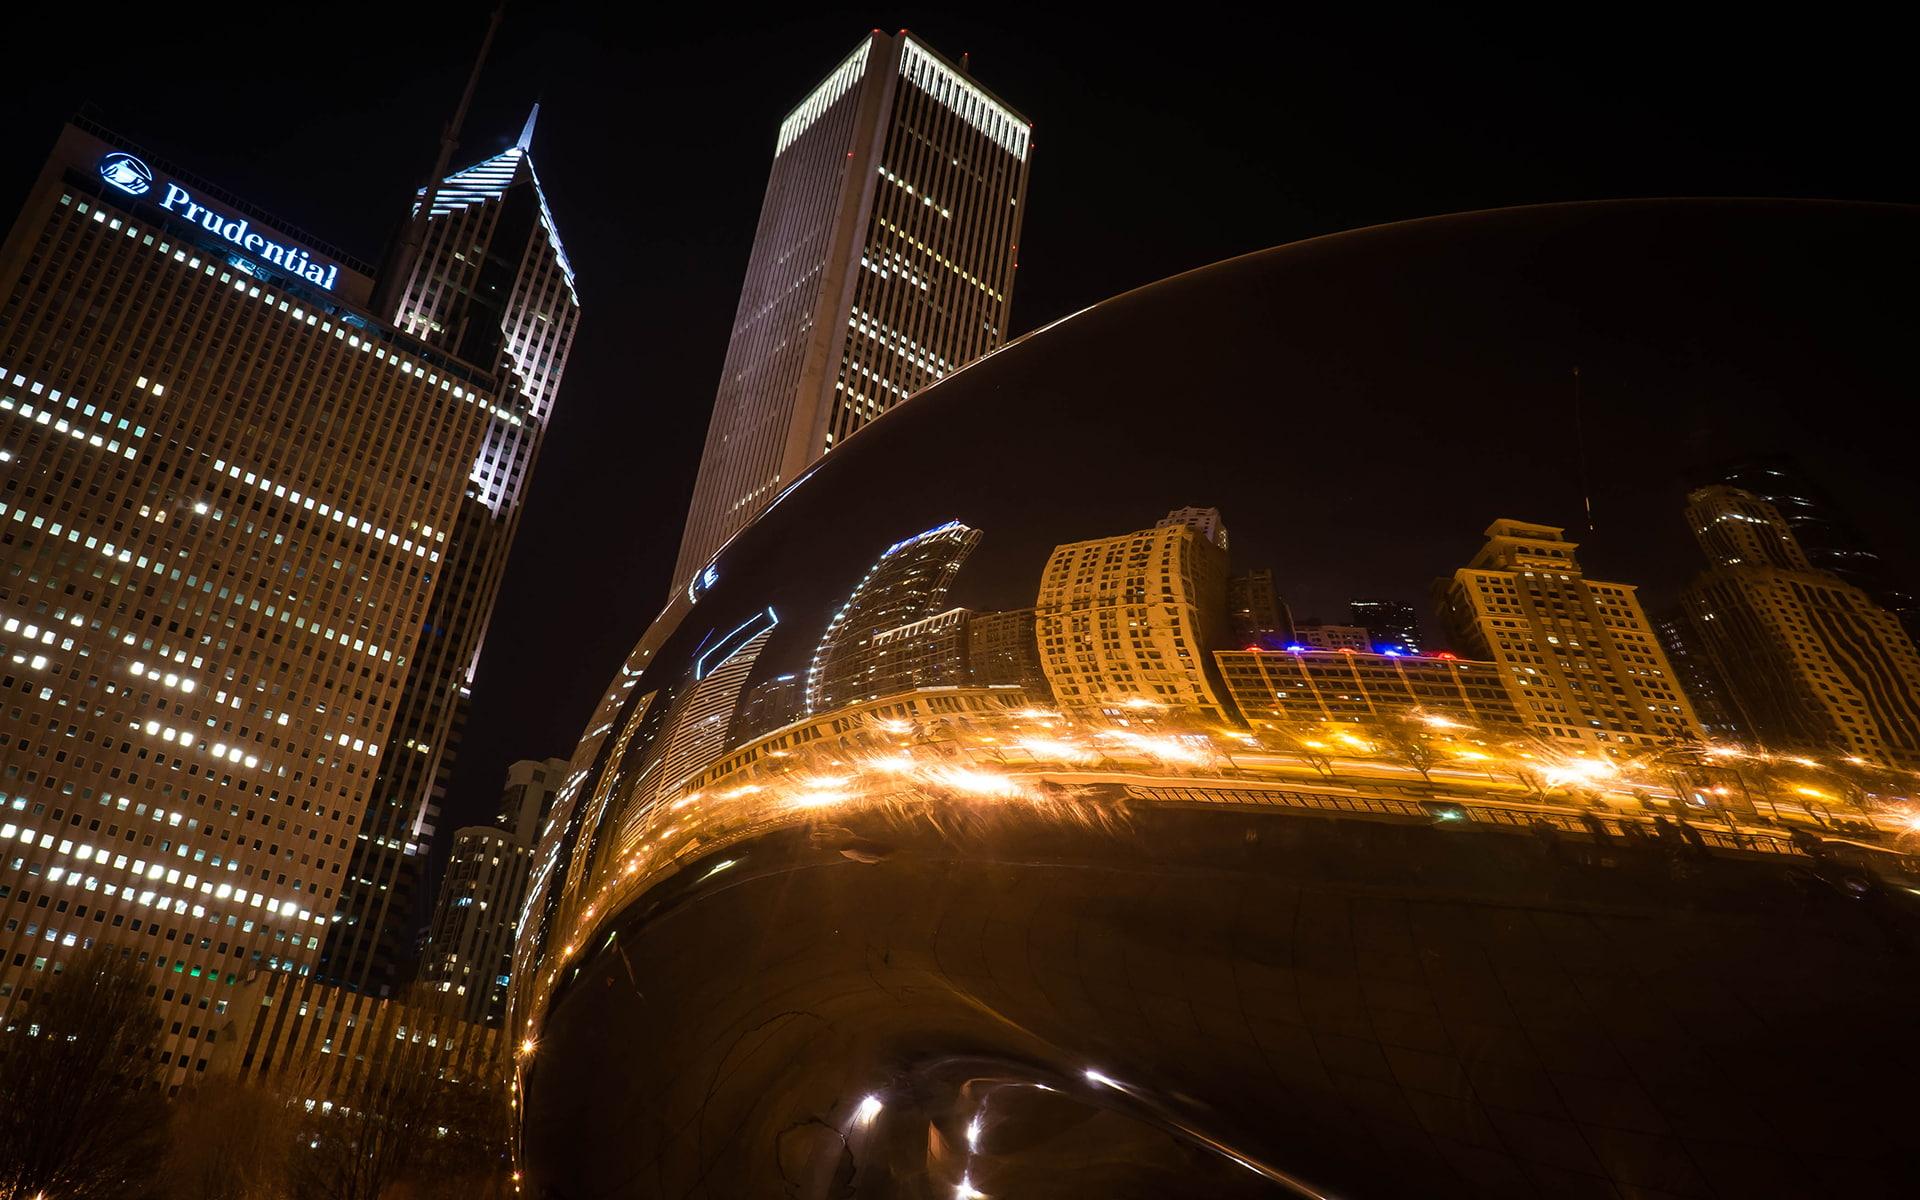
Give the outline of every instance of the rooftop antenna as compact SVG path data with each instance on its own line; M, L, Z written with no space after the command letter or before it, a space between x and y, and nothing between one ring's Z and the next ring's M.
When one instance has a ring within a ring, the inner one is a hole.
M376 314L397 324L399 304L423 245L427 223L459 138L480 75L505 10L505 0L500 0L492 15L453 116L443 127L435 165L428 178L417 208L407 223L378 281L372 307Z
M1572 369L1573 395L1578 474L1588 533L1595 532L1594 514L1588 473L1587 446L1584 430L1584 421L1580 366L1574 365Z

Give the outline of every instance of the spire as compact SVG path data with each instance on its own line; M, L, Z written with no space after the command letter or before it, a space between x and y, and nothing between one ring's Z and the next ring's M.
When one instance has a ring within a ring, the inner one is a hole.
M524 152L529 151L540 109L538 101L533 104L516 144L518 149Z
M377 281L372 306L377 315L390 321L397 320L399 306L424 240L424 232L440 187L446 174L477 84L505 10L505 0L501 0L491 16L459 102L451 118L443 127L438 157L412 216L406 225Z

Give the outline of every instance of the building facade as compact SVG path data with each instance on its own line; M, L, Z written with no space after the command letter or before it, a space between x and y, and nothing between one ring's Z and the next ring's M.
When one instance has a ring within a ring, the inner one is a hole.
M1236 650L1215 652L1229 695L1244 718L1257 729L1266 726L1293 726L1323 722L1372 723L1406 716L1415 711L1441 716L1485 728L1520 728L1523 724L1496 663L1464 660L1449 655L1415 656L1316 650L1274 651Z
M1030 124L911 34L875 30L782 123L675 571L675 584L686 587L724 544L813 462L881 413L1003 343L1006 335L1032 145Z
M450 529L422 645L397 708L395 728L362 824L354 862L318 965L324 977L345 986L389 993L411 973L409 946L432 898L421 894L422 877L470 703L470 690L530 481L577 327L580 310L573 275L529 152L535 122L530 118L515 146L446 178L435 191L420 253L401 293L395 323L413 336L485 371L497 384L485 438L468 463L459 510Z
M1577 544L1566 540L1560 528L1502 519L1486 529L1487 543L1468 565L1437 586L1439 606L1455 646L1469 657L1497 663L1521 716L1540 735L1609 750L1656 746L1699 738L1701 726L1631 586L1586 579L1576 559Z
M495 824L458 829L427 937L420 973L421 983L449 997L464 1020L498 1026L504 1018L514 940L531 873L533 850L542 821L569 772L567 760L521 760L510 765Z
M1192 523L1163 521L1149 530L1057 546L1043 570L1038 594L1036 632L1041 664L1057 703L1065 710L1114 720L1151 721L1156 711L1178 712L1197 720L1217 722L1231 718L1209 654L1226 638L1227 535L1216 511L1178 510L1204 514Z
M78 947L104 940L156 968L173 1087L207 1069L210 1035L237 982L251 972L309 973L346 883L381 763L401 729L399 716L462 510L470 468L500 417L502 399L490 375L394 330L360 308L372 290L365 268L88 124L66 127L0 251L0 679L0 834L13 848L0 865L0 1011L31 992Z
M1861 588L1814 566L1778 508L1756 494L1728 486L1714 486L1692 492L1686 512L1688 522L1710 566L1687 587L1682 599L1693 635L1725 684L1743 727L1768 746L1840 753L1907 766L1920 765L1920 654L1896 617Z

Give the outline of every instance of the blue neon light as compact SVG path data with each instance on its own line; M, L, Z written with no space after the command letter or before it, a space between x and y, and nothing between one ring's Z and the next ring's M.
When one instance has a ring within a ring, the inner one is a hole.
M99 174L106 183L131 195L140 196L151 190L154 177L152 169L138 157L124 152L114 152L102 159L98 167Z
M245 253L329 291L338 282L339 266L315 261L306 249L282 244L251 229L246 219L232 217L199 203L188 190L175 181L168 180L157 206L226 240ZM152 191L156 175L144 161L126 152L112 152L102 158L97 169L104 183L137 197ZM258 274L258 266L252 266L246 273Z

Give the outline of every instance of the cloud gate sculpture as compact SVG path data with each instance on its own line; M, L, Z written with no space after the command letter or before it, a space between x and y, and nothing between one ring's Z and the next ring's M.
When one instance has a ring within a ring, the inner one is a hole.
M1883 455L1868 415L1876 402L1902 400L1915 217L1909 209L1789 202L1625 202L1474 213L1337 235L1217 264L1088 309L949 377L832 452L679 592L623 664L581 742L546 832L515 961L515 1080L524 1193L558 1200L613 1198L1912 1195L1920 1148L1910 1095L1920 1066L1907 1026L1920 983L1914 849L1862 803L1811 801L1855 786L1816 757L1793 761L1685 737L1664 658L1600 688L1623 724L1555 724L1455 637L1455 653L1299 641L1308 622L1282 600L1294 578L1424 596L1483 544L1556 554L1557 535L1603 580L1671 577L1685 555L1679 471L1690 462L1805 440L1753 396L1818 398L1837 454Z

